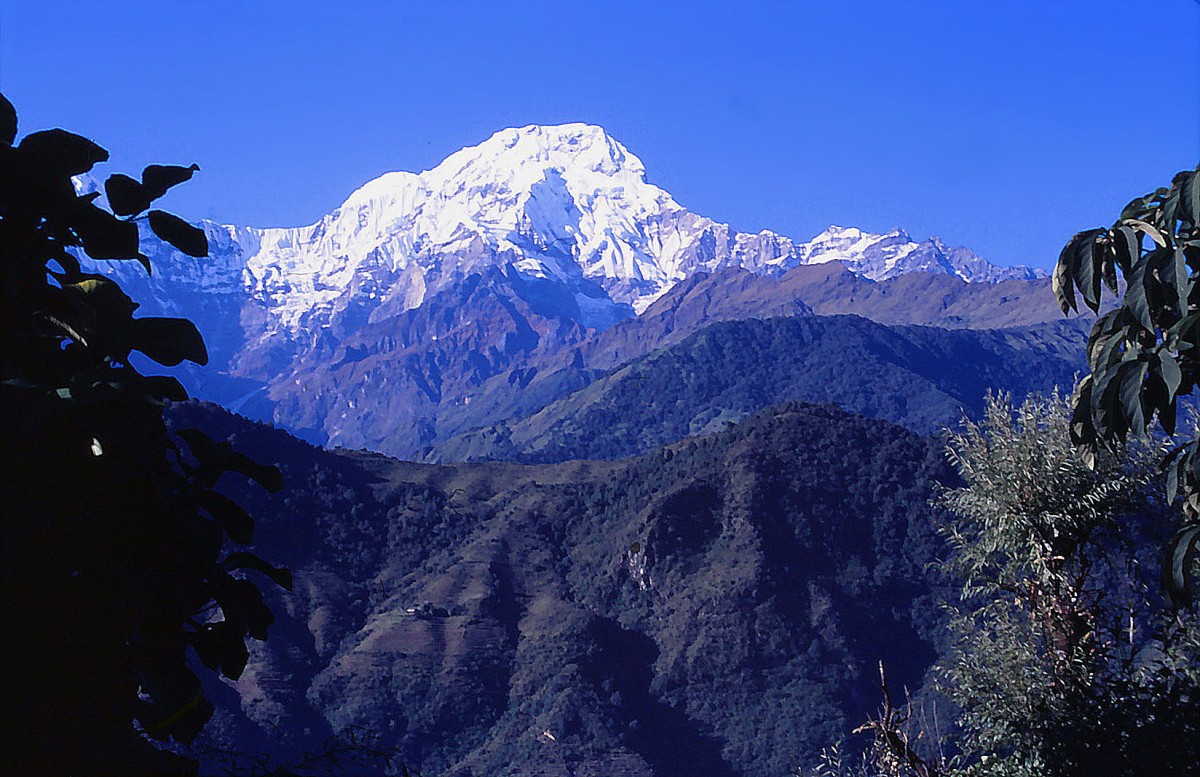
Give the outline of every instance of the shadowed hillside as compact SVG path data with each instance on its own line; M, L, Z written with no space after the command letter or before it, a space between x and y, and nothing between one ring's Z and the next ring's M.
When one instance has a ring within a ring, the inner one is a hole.
M856 316L798 317L716 323L663 350L637 359L529 416L500 422L431 447L426 456L429 461L510 460L529 463L561 461L573 458L614 458L636 454L690 435L717 432L727 423L772 404L794 400L834 403L850 411L894 422L923 433L932 433L978 411L989 387L1019 394L1073 384L1075 372L1083 368L1078 322L1061 322L1020 330L949 330L932 327L884 326Z
M257 501L257 548L295 571L295 591L280 602L283 615L235 688L219 693L218 744L287 757L353 725L372 732L425 774L782 774L843 734L875 706L874 665L885 657L897 682L916 686L931 655L935 618L925 564L937 553L928 504L932 480L950 478L937 445L901 428L825 406L790 404L765 411L716 435L679 442L635 459L528 467L503 463L436 466L398 462L376 454L326 452L206 406L175 407L178 424L200 424L262 460L279 460L290 490Z

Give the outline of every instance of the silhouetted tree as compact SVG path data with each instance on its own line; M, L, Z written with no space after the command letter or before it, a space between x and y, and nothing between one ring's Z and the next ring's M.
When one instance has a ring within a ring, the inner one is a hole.
M238 570L255 570L290 588L290 574L230 545L251 543L253 521L242 509L213 489L224 471L241 472L272 491L281 487L280 474L191 429L170 433L163 419L163 406L188 396L174 378L142 375L129 361L134 350L165 366L208 360L203 340L193 324L185 319L134 317L137 306L112 278L86 270L85 261L133 260L152 270L140 247L142 226L194 258L208 254L205 232L150 205L171 187L189 179L197 167L149 165L138 180L117 173L104 182L110 210L97 206L98 193L78 195L73 180L107 159L107 152L92 141L59 129L33 133L16 142L17 118L12 104L0 95L0 422L3 433L0 475L0 599L6 634L0 659L0 689L5 707L2 759L9 774L158 774L194 771L194 763L154 748L146 738L189 740L213 713L186 658L189 645L204 664L236 679L247 661L246 635L263 640L273 618L256 585Z

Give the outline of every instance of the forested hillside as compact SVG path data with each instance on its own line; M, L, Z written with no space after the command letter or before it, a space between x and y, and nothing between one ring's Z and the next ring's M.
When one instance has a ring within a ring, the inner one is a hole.
M952 479L936 444L899 427L825 406L788 404L762 412L711 437L691 438L634 459L529 467L501 463L436 466L401 463L376 454L322 451L209 406L176 407L176 425L199 424L249 454L280 463L289 489L250 503L257 516L256 549L294 570L294 594L280 594L280 618L234 688L223 688L206 762L221 763L220 749L270 754L282 763L334 732L361 726L425 774L665 773L779 775L813 757L818 747L845 734L875 706L874 667L884 657L899 682L916 685L933 657L937 618L927 564L938 552L929 500L933 482Z
M719 431L724 424L776 403L794 400L834 403L849 411L894 422L928 435L960 421L964 413L977 413L989 388L1022 394L1071 385L1082 364L1079 323L1063 322L1015 330L951 330L932 327L886 326L855 316L797 316L716 323L661 351L641 357L527 417L499 422L432 447L426 454L428 461L511 460L529 463L562 461L574 458L614 458L633 455L688 436Z

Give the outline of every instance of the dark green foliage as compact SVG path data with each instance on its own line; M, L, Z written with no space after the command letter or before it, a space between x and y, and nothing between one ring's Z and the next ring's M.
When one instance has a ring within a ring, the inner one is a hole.
M943 496L952 513L950 570L963 587L950 629L956 640L944 663L946 692L962 706L963 753L984 774L1042 774L1065 775L1174 773L1200 761L1200 729L1185 700L1200 693L1200 675L1188 666L1199 657L1200 629L1194 615L1172 613L1147 584L1155 566L1148 553L1163 540L1168 509L1152 497L1155 451L1130 445L1100 455L1091 469L1078 459L1070 443L1070 403L1056 396L1030 399L1017 409L1005 398L993 398L984 422L951 437L949 452L968 485Z
M150 203L197 169L151 166L140 181L113 175L107 186L116 215L95 205L95 196L77 196L71 177L88 172L109 154L90 140L58 129L26 135L16 146L15 110L0 96L0 325L0 425L4 432L1 475L3 551L0 560L0 616L8 629L0 662L5 707L3 752L6 768L18 773L184 773L195 765L155 749L142 738L190 740L214 710L188 663L189 644L203 663L235 679L247 663L246 635L264 639L274 616L244 572L261 573L283 586L291 583L287 573L245 551L227 552L228 541L249 545L253 521L241 507L213 489L224 472L242 472L272 490L280 487L279 475L195 431L171 434L162 419L166 403L186 399L186 393L173 378L143 376L129 362L135 350L164 365L207 362L207 351L194 325L183 319L134 317L137 306L112 279L83 270L85 261L135 259L151 270L140 249L138 222ZM207 254L205 233L168 214L152 210L149 224L159 235L196 256Z
M931 774L1007 777L1087 777L1100 774L1129 775L1190 774L1200 762L1200 720L1195 713L1200 693L1200 622L1195 611L1175 610L1160 595L1154 581L1157 550L1168 535L1170 506L1156 498L1155 463L1162 451L1131 445L1100 452L1093 468L1078 459L1070 436L1071 402L1057 395L1030 398L1016 408L1007 397L991 397L983 420L949 436L948 453L966 484L944 492L939 500L950 514L943 528L951 544L945 568L959 589L950 601L949 644L934 673L938 688L957 704L953 724L942 729L950 756L917 763ZM876 737L876 775L914 774L913 761L901 766L904 734L891 726L892 739ZM868 725L879 734L886 731L883 716ZM927 728L916 742L939 733Z
M1054 289L1064 312L1079 309L1079 302L1098 313L1105 288L1117 295L1124 284L1120 306L1099 317L1088 341L1089 375L1079 387L1072 424L1072 436L1089 461L1095 458L1097 448L1146 434L1156 416L1167 435L1175 433L1178 398L1190 394L1200 380L1200 272L1200 169L1179 172L1170 185L1128 203L1113 226L1079 232L1063 249L1053 275ZM1178 601L1192 600L1200 583L1200 455L1195 438L1179 446L1167 459L1169 499L1181 492L1187 519L1168 546L1168 563L1163 582Z

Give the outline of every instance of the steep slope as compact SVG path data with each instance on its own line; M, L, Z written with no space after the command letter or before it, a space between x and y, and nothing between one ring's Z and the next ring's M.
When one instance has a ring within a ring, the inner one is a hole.
M856 316L798 317L723 322L704 328L668 348L637 359L531 415L494 424L433 446L425 455L431 461L500 459L531 463L628 456L691 435L718 431L723 424L773 404L795 399L835 403L848 410L899 423L925 434L959 422L964 411L975 413L988 389L1008 390L1020 396L1032 391L1072 385L1075 372L1084 367L1077 343L1084 337L1077 322L1062 322L1024 329L976 331L904 326L886 327Z
M221 684L215 741L200 744L211 770L230 763L229 752L268 753L283 763L335 732L368 731L423 774L655 774L778 775L811 761L818 747L840 737L877 706L873 667L883 657L895 683L915 686L932 656L937 610L929 604L928 561L939 551L928 502L932 480L951 477L936 445L900 428L826 407L796 404L773 409L716 435L687 441L631 460L529 467L507 464L432 466L402 463L373 454L337 454L310 448L276 431L198 406L175 408L179 424L200 424L255 457L282 463L289 491L255 498L257 552L295 571L295 593L272 596L281 615L266 645L256 644L246 674L233 686Z

